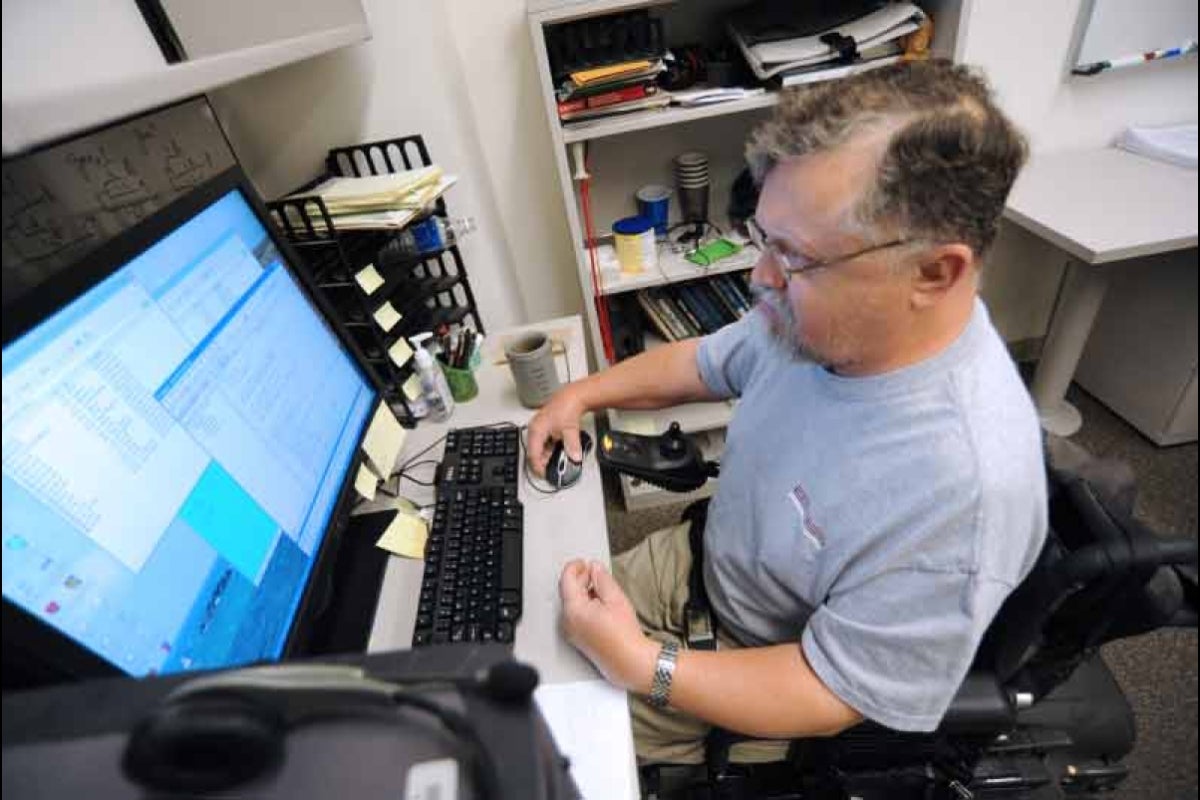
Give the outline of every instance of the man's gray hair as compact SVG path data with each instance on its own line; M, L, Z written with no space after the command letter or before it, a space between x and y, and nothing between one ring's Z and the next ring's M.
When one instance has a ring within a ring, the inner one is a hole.
M873 184L864 190L854 211L855 221L866 230L890 229L890 235L941 242L962 242L982 257L994 240L1007 196L1029 150L1025 139L995 104L986 80L967 68L941 59L895 64L843 79L787 90L773 116L754 131L747 145L746 158L759 185L776 163L797 156L831 150L861 134L882 132L886 137Z

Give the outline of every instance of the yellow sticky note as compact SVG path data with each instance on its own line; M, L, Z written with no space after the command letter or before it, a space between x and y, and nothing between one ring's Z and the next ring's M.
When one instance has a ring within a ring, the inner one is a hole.
M373 314L374 319L384 332L390 332L401 320L402 316L394 307L390 301L385 301Z
M412 357L414 353L407 340L401 337L389 348L388 354L397 367L403 367Z
M400 510L375 544L381 548L400 556L417 559L424 559L429 527L423 518Z
M385 281L373 264L369 265L355 274L355 280L365 294L370 295L383 285Z
M371 466L379 476L385 478L390 475L407 434L386 402L380 402L363 439L362 448L366 455Z
M376 496L377 486L378 479L365 464L360 465L354 481L354 488L359 495L368 501L374 500Z
M405 396L411 401L416 401L421 395L421 386L419 376L414 373L405 382L402 386L402 390Z

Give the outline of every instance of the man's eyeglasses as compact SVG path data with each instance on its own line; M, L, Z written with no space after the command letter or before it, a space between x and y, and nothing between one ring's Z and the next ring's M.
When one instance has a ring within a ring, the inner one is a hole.
M891 248L912 241L907 239L898 239L882 244L869 247L849 254L821 260L811 259L801 254L783 251L775 242L771 241L753 217L746 220L750 242L763 253L770 256L788 279L796 275L830 267L840 263L847 262L867 254Z

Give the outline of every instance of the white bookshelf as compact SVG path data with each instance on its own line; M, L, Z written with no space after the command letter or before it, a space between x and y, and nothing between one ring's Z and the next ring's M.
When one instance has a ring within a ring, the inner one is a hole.
M584 222L574 175L573 149L589 149L595 236L605 238L614 219L635 213L633 194L642 183L664 183L673 187L669 161L680 152L699 149L709 153L712 179L711 210L722 225L730 186L742 165L741 143L752 128L779 102L780 92L773 91L743 99L696 108L670 107L565 124L559 122L544 35L547 26L646 7L663 19L667 45L706 41L710 44L723 37L722 17L746 0L529 0L527 7L531 39L558 181L576 257L575 267L581 291L593 363L599 369L609 366L604 354L594 300L596 295L613 296L636 290L752 268L755 256L752 247L709 267L698 267L663 245L659 250L659 268L632 275L621 273L605 279L594 290ZM678 421L686 432L704 432L718 459L723 430L734 412L730 403L704 403L653 412L610 412L609 421L615 428L639 432L662 432L671 421ZM916 0L935 21L934 55L956 59L961 53L966 20L973 0ZM626 507L640 508L684 498L623 479ZM600 245L596 254L601 261L616 259L610 245ZM678 203L672 199L672 223L678 213Z

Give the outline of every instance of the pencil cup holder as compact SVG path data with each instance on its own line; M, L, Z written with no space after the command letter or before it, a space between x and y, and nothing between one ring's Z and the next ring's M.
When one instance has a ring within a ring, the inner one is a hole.
M479 390L473 369L469 367L463 368L455 368L440 362L441 369L446 378L451 395L456 403L464 403L476 397Z

